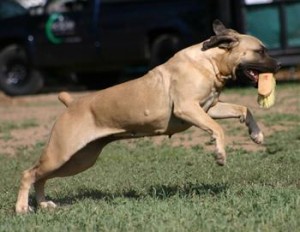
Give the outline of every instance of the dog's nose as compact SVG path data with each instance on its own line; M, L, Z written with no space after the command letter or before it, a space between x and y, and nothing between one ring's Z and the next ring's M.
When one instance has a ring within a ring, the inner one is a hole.
M275 70L275 72L278 72L279 70L282 66L283 65L279 62L277 62Z

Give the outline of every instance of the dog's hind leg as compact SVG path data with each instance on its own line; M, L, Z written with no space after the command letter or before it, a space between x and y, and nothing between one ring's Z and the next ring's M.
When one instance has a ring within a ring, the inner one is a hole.
M38 205L42 208L54 208L57 206L51 201L47 201L45 197L44 189L45 183L48 179L52 178L59 177L71 176L79 173L84 171L94 165L104 146L111 141L109 138L103 138L91 142L74 154L70 160L68 161L61 167L49 175L41 179L34 183L34 186L36 194L36 200Z
M17 201L16 206L16 213L24 213L29 212L30 208L28 204L28 197L30 188L33 183L36 191L36 199L38 204L43 208L48 207L55 207L55 205L52 201L47 202L45 198L44 190L44 186L47 179L55 177L66 176L74 175L85 170L93 165L102 149L107 143L107 141L100 141L99 139L89 143L85 146L77 151L75 151L73 155L67 157L63 157L63 153L56 149L56 153L51 153L52 149L51 149L53 142L50 142L46 150L37 163L31 169L25 170L21 179L21 183Z
M43 203L44 199L43 195L44 183L45 179L49 178L54 173L67 163L77 152L91 142L91 141L106 137L111 134L118 133L118 130L100 128L96 128L93 119L90 115L79 114L73 115L66 113L61 116L57 121L53 129L47 146L39 160L34 167L25 171L21 179L21 183L16 206L16 213L25 213L30 209L28 205L28 196L31 185L37 183L36 188L38 192L38 201ZM65 172L68 172L65 170L72 168L64 168ZM94 148L93 142L91 146ZM89 145L87 150L90 149ZM73 165L66 166L68 167Z

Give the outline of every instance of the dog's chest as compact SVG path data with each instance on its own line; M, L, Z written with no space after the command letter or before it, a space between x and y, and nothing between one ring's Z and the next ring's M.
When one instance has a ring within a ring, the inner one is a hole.
M200 102L200 106L202 107L204 111L208 111L210 107L214 106L218 101L220 93L216 88L212 88L212 90L211 90L209 95L202 101Z

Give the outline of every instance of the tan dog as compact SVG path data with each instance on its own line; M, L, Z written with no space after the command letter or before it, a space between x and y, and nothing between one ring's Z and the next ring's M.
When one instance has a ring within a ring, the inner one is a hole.
M227 79L236 77L249 79L256 84L259 72L275 72L278 67L277 62L266 54L263 44L257 39L251 36L239 34L233 30L225 28L223 24L217 20L213 25L216 35L201 43L187 48L174 55L170 60L148 72L145 76L89 95L73 101L67 93L60 94L59 98L67 107L66 111L58 118L54 126L48 143L40 159L34 166L23 173L15 212L24 213L31 209L28 205L28 196L31 185L34 184L37 202L42 208L55 207L54 203L45 199L44 188L46 180L55 177L74 175L85 170L93 165L105 145L112 141L120 139L146 136L163 135L171 135L185 130L192 126L196 126L212 135L216 142L216 161L220 166L225 164L226 156L224 145L224 131L214 119L237 118L248 127L251 139L258 143L263 143L263 135L248 109L243 106L220 102L219 95Z

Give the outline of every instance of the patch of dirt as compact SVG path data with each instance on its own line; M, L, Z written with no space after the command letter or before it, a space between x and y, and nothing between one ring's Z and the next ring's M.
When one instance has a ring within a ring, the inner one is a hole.
M14 100L11 98L5 95L4 93L0 92L0 105L10 105L14 103Z
M2 132L0 124L0 154L12 155L16 155L20 149L33 146L39 142L46 142L55 120L65 109L64 105L57 100L57 93L49 94L44 94L12 98L0 93L0 122L2 125L7 124L15 124L22 125L22 122L30 121L34 124L24 127L12 128ZM245 93L240 89L236 93L232 90L224 92L221 97L222 101L244 105L250 108L254 116L262 120L257 120L266 137L277 131L287 130L295 124L287 122L279 125L271 125L265 122L266 115L279 114L299 114L300 110L300 96L299 89L300 85L294 84L297 86L277 86L277 100L275 106L268 110L260 109L256 102L256 90L250 91L246 88ZM240 148L249 151L257 151L264 150L264 146L255 144L249 137L245 125L240 123L238 119L217 120L224 129L226 138L226 145L231 148ZM170 140L167 136L151 137L155 143L169 143L175 146L183 146L188 147L198 145L202 146L209 151L214 151L214 146L209 135L199 129L193 127L188 130L179 134L174 134ZM89 93L85 92L76 93L76 92L71 95L76 98Z
M0 125L0 149L0 154L15 155L17 151L25 147L30 147L41 141L47 141L49 135L56 118L64 111L64 105L57 100L57 93L49 94L45 94L12 98L0 93L0 97L3 101L0 100ZM32 121L33 125L29 126L14 128L3 131L1 129L3 124L12 124L19 125L27 121ZM73 93L75 98L87 93Z

